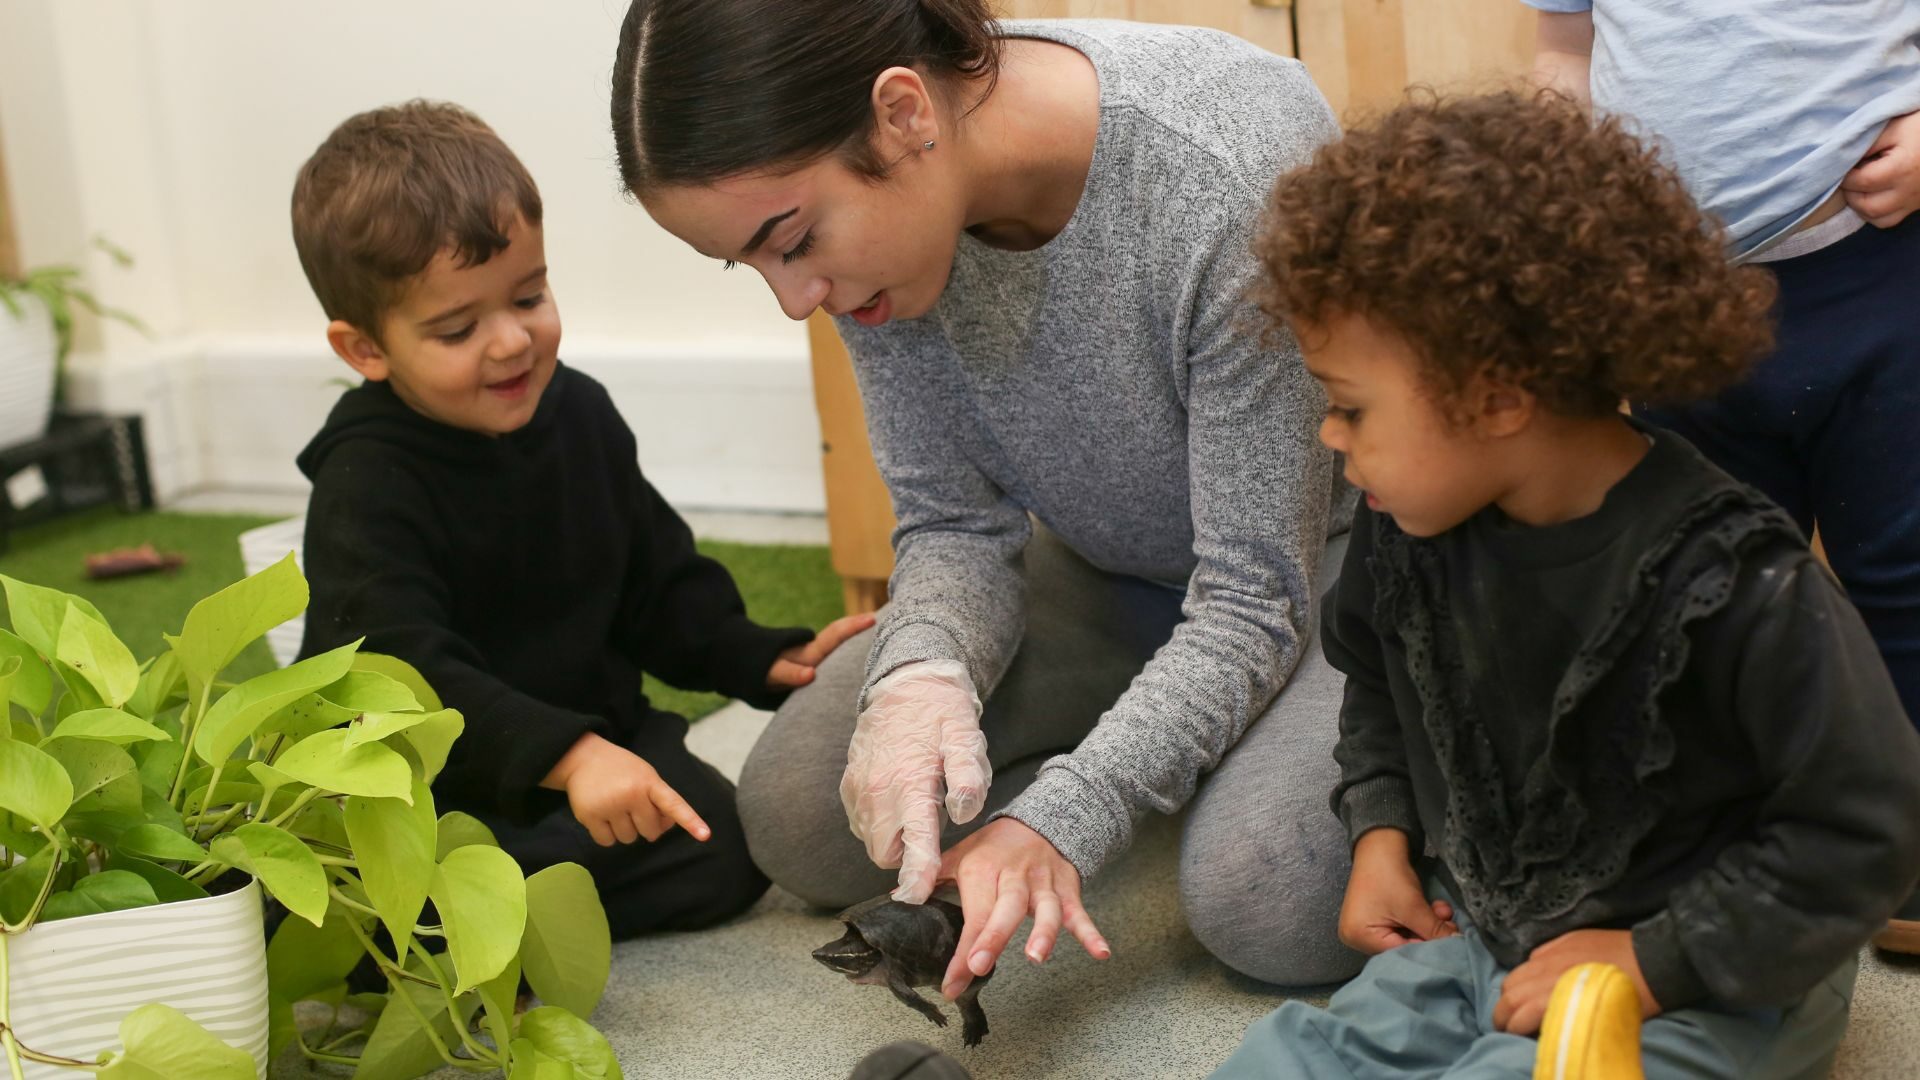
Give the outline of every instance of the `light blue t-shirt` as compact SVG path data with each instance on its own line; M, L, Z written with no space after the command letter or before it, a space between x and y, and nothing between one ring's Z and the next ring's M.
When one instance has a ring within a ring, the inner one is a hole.
M1592 10L1595 31L1590 88L1595 109L1636 120L1639 132L1658 139L1699 204L1727 224L1737 256L1748 254L1789 230L1833 193L1891 119L1920 109L1920 0L1522 0L1541 11L1568 13Z

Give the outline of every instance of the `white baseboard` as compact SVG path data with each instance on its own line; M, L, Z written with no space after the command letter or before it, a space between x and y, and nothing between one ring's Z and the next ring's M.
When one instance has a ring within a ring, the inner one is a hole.
M726 351L669 350L589 339L563 349L564 359L603 383L636 435L641 462L650 480L676 507L820 514L825 508L818 423L805 356ZM293 460L322 423L351 372L322 345L283 339L220 338L169 343L143 358L81 359L72 369L72 399L76 405L143 414L157 495L164 501L185 491L216 489L303 493L309 488Z

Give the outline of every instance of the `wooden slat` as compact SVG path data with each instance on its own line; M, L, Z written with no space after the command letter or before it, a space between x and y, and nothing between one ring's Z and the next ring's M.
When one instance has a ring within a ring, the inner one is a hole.
M895 523L890 498L872 457L863 412L849 357L829 317L817 311L808 321L814 391L822 430L822 459L827 501L827 516L833 569L843 578L849 613L874 610L885 601L886 583L892 571L891 534Z
M1445 92L1458 93L1518 81L1530 68L1537 13L1515 0L1295 0L1298 54L1345 125L1399 103L1410 84L1424 84Z
M1233 33L1279 55L1290 56L1295 54L1290 3L1256 3L1251 0L1132 0L1130 16L1138 21L1211 27Z

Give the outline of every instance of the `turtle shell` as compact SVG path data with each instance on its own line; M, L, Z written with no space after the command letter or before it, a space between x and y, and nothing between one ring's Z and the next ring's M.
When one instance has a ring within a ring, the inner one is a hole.
M964 920L961 910L948 901L933 899L917 906L883 897L850 908L839 917L904 974L943 973L957 946Z

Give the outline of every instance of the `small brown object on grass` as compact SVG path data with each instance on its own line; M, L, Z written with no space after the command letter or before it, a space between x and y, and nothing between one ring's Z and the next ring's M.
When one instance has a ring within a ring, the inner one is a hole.
M136 575L160 571L173 571L186 564L185 556L175 553L160 553L149 543L136 548L123 548L85 556L85 574L90 579L98 580Z

